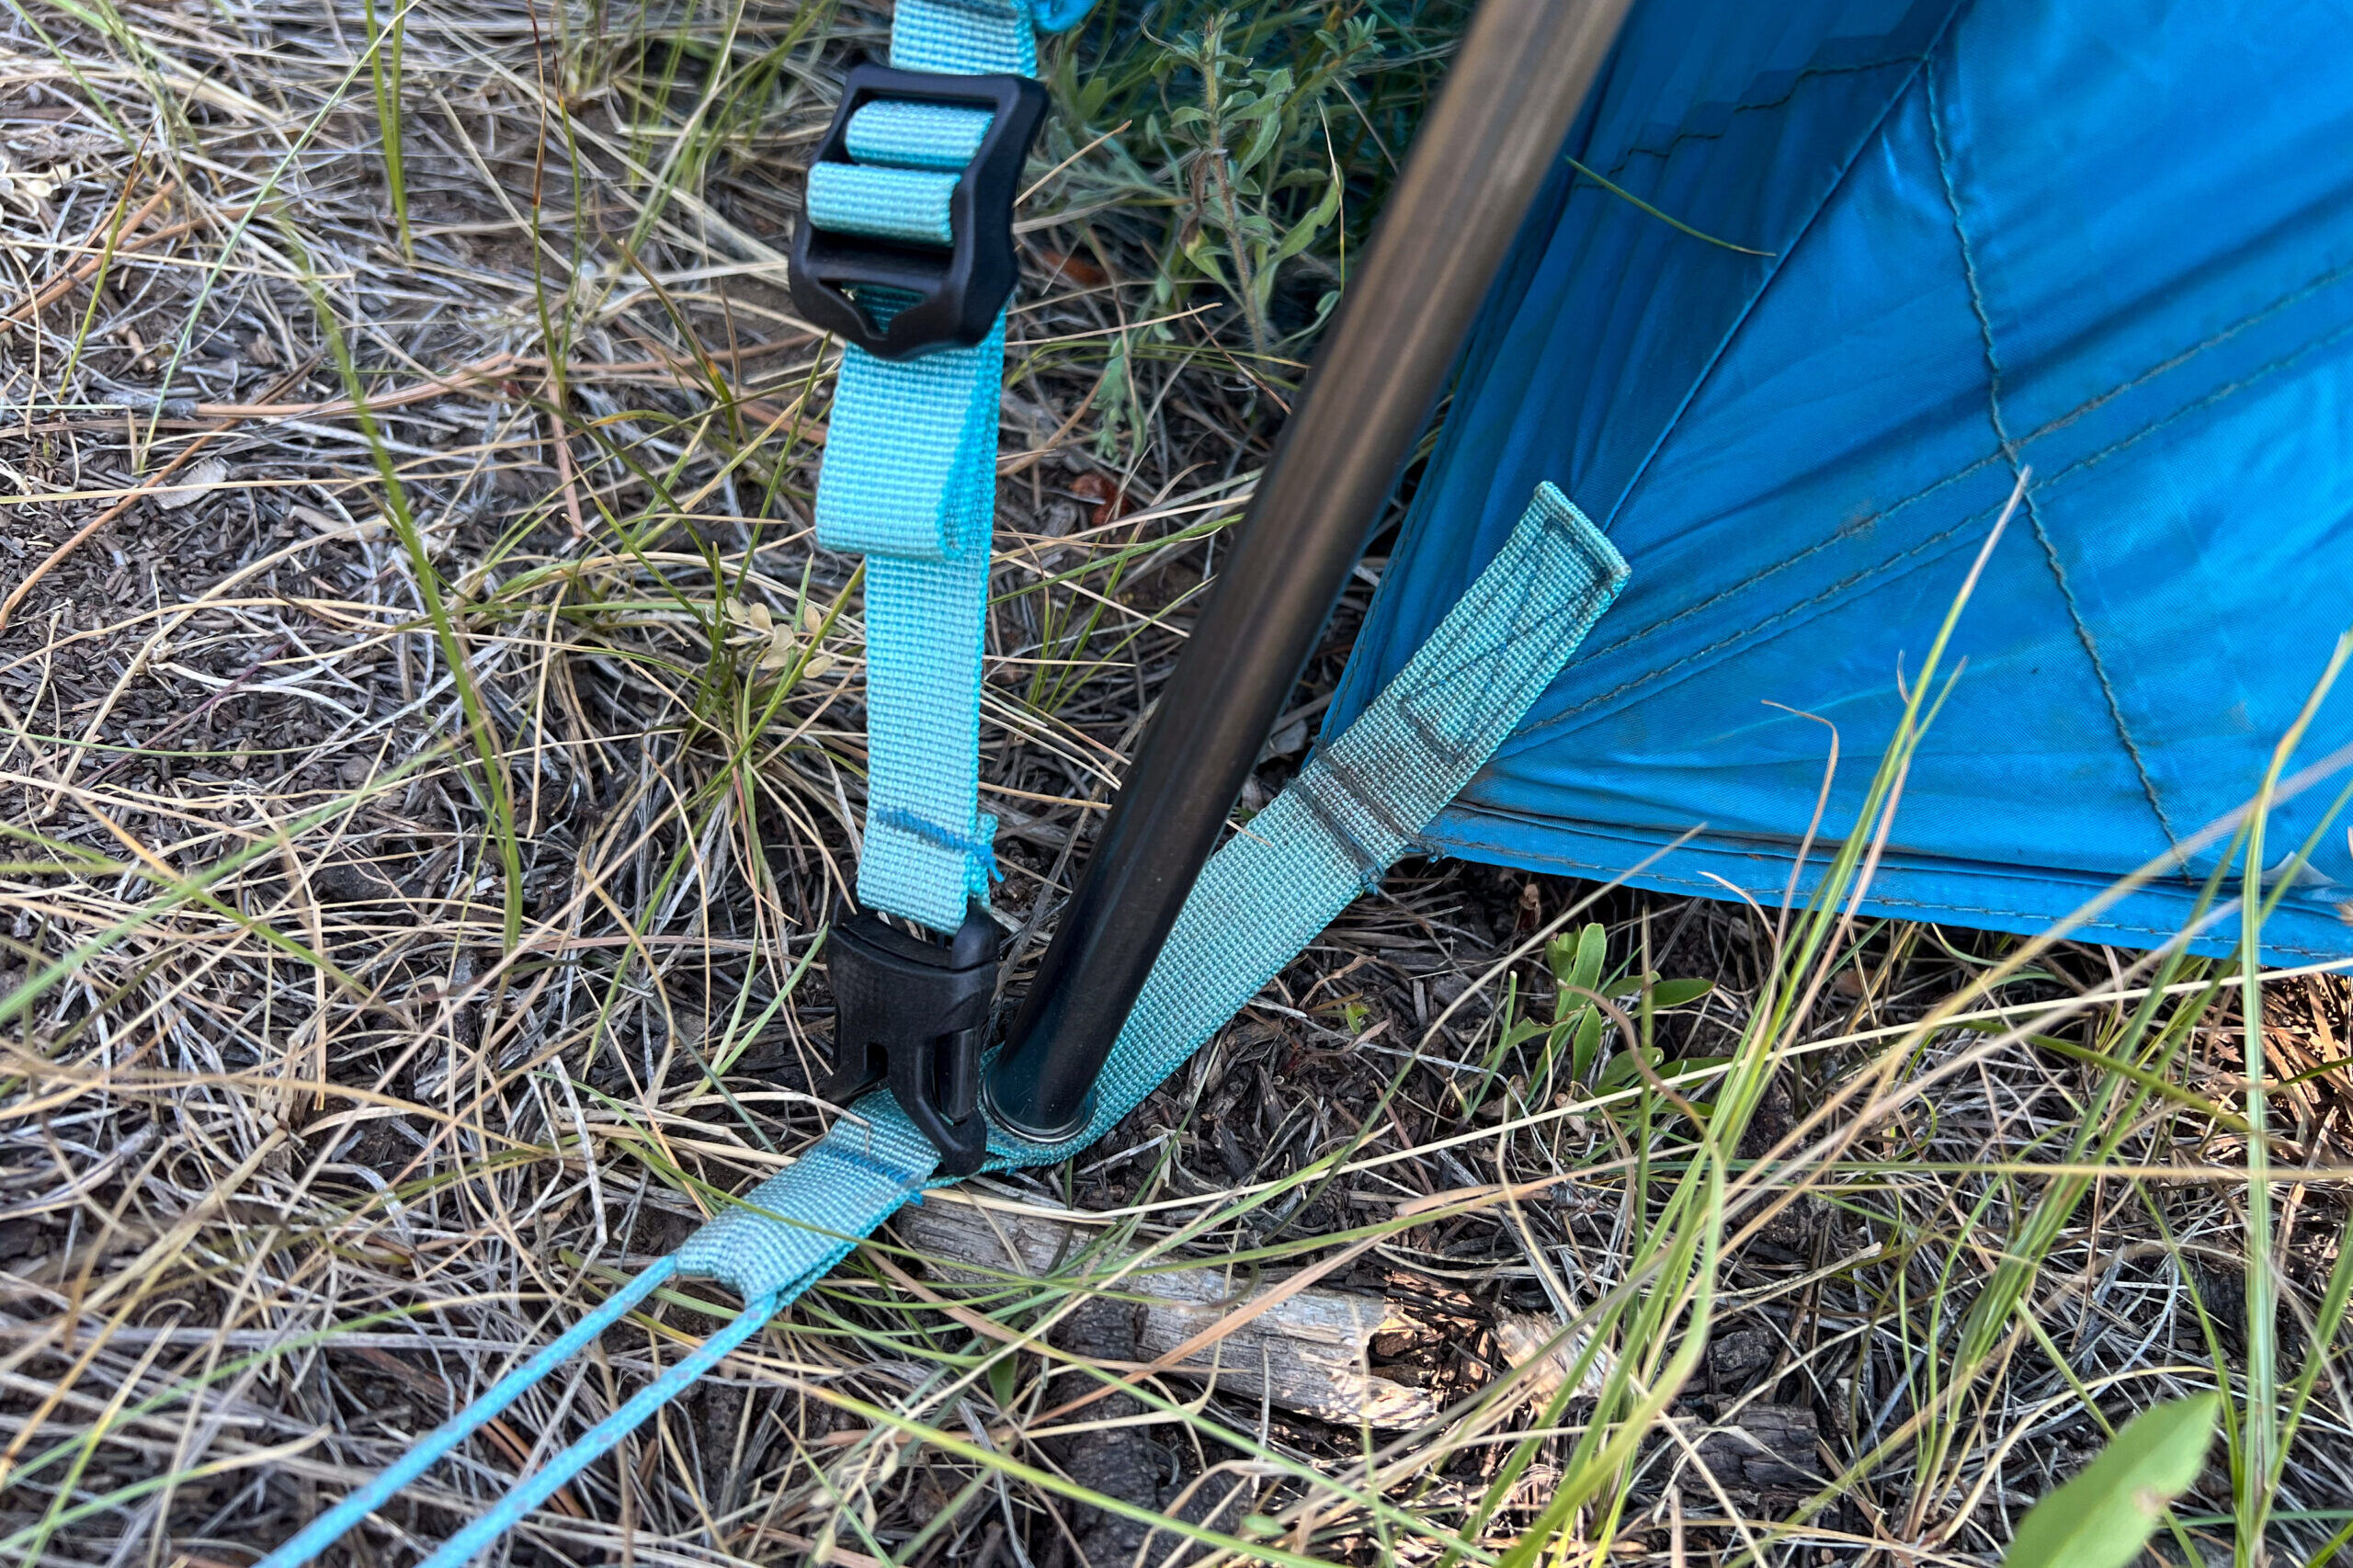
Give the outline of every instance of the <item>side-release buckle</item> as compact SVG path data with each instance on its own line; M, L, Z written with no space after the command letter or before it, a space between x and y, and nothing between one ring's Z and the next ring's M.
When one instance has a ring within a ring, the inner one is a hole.
M1029 148L1050 100L1041 84L1021 75L965 75L906 71L861 62L847 72L839 108L813 160L813 190L822 165L915 171L930 163L861 163L849 152L852 119L872 103L926 105L990 113L990 123L946 194L948 236L939 244L892 234L824 227L805 213L789 247L790 291L797 310L810 323L883 358L902 359L949 346L973 347L986 337L1017 281L1017 265L1012 235L1012 211Z
M887 1084L905 1116L939 1149L943 1174L963 1176L978 1170L985 1156L987 1123L978 1103L980 1068L996 975L1000 931L975 900L959 931L943 945L901 931L870 911L837 922L827 942L828 980L836 1003L832 1073L825 1097L844 1107L878 1084Z

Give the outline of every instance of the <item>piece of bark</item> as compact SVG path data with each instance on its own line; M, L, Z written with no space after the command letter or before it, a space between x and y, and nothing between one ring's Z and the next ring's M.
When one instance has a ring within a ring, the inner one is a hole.
M1736 1401L1704 1399L1699 1402L1702 1411L1720 1404L1731 1412L1701 1435L1694 1431L1698 1460L1727 1491L1770 1492L1806 1491L1821 1483L1818 1426L1815 1413L1810 1406L1750 1403L1732 1409Z
M1396 1429L1416 1426L1437 1415L1440 1403L1431 1393L1368 1370L1374 1335L1420 1335L1423 1326L1399 1302L1313 1285L1268 1306L1169 1371L1172 1376L1213 1382L1220 1391L1342 1425ZM1081 1254L1099 1232L1046 1216L934 1199L904 1210L893 1223L901 1241L969 1281L973 1268L1042 1278ZM1136 1360L1153 1361L1270 1291L1279 1280L1206 1267L1131 1272L1113 1290L1137 1312Z
M1142 1403L1126 1392L1112 1392L1097 1401L1084 1419L1106 1425L1093 1432L1046 1441L1044 1445L1071 1480L1095 1493L1148 1508L1158 1505L1160 1475L1150 1437L1142 1426L1110 1426L1143 1415ZM1131 1361L1139 1356L1138 1308L1124 1301L1097 1298L1084 1301L1054 1326L1049 1339L1062 1351L1090 1361ZM1075 1568L1122 1568L1135 1559L1148 1527L1128 1516L1082 1505L1071 1508L1071 1538L1044 1554L1048 1562L1067 1561L1074 1546ZM1096 1385L1081 1372L1058 1379L1051 1392L1057 1401L1092 1391Z

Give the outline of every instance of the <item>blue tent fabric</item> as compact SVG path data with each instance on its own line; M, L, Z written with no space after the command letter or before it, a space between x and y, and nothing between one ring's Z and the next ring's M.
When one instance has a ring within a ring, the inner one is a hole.
M1642 0L1481 317L1440 434L1333 710L1335 733L1398 668L1506 538L1526 494L1549 479L1605 529L1636 572L1611 618L1426 840L1430 851L1594 878L1620 874L1694 826L1699 836L1631 879L1653 889L1778 901L1819 792L1829 733L1792 709L1835 723L1842 757L1826 826L1849 824L1915 669L2023 468L2032 483L1956 633L1967 668L1915 764L1870 907L1884 915L2036 931L2248 799L2353 610L2353 0ZM2353 956L2353 860L2340 823L2265 931L2275 961ZM2082 930L2087 938L2147 948L2182 929L2212 847ZM2270 843L2291 848L2322 820L2335 789L2313 790L2275 814ZM2353 742L2353 692L2325 703L2298 761ZM1578 171L1572 162L1707 237L1695 238Z

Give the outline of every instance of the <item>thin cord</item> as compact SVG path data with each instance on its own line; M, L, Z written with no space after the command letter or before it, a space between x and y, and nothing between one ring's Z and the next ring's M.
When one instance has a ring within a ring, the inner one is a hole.
M257 1568L301 1568L471 1435L506 1408L562 1362L578 1353L677 1271L675 1258L659 1259L520 1367L502 1378L474 1402L419 1442L402 1458L333 1507L262 1561Z
M771 1292L748 1304L734 1321L639 1392L530 1477L523 1481L438 1549L421 1568L460 1568L578 1473L652 1416L658 1408L691 1385L745 1340L757 1332L782 1305L779 1292Z

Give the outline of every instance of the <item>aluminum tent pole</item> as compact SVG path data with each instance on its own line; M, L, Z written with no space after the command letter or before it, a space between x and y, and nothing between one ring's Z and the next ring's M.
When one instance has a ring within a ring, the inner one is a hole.
M1473 19L1245 515L1239 537L1169 684L983 1090L992 1116L1009 1130L1043 1142L1073 1136L1086 1125L1095 1080L1401 472L1501 262L1607 56L1631 0L1483 0Z

